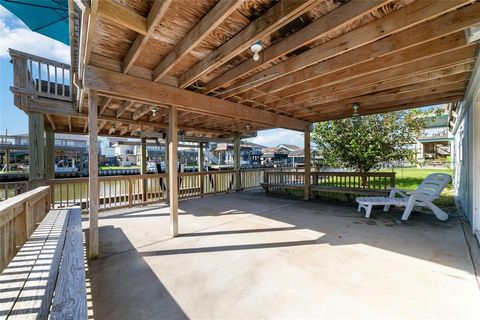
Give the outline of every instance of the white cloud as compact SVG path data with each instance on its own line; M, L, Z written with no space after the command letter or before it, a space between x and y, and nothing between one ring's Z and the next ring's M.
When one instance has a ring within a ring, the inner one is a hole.
M17 18L12 15L9 11L0 6L0 57L8 57L8 48L16 49L55 60L61 61L66 63L70 63L70 51L69 46L30 30Z
M248 139L245 140L265 146L277 146L281 144L293 144L299 146L303 146L304 142L304 138L302 133L295 131L283 129L273 129L271 130L259 131L257 137Z

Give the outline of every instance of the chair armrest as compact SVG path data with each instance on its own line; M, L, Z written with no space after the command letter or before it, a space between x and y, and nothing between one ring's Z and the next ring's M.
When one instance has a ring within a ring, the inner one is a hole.
M409 196L409 192L395 188L392 188L390 191L389 197L392 198L393 198L398 194L403 198L408 198Z

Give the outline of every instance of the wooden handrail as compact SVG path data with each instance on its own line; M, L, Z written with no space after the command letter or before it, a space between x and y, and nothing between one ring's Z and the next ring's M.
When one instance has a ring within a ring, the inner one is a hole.
M49 210L50 198L50 186L44 186L21 194L0 202L0 233L3 237L0 237L0 271L8 264L35 229L37 225L45 216Z

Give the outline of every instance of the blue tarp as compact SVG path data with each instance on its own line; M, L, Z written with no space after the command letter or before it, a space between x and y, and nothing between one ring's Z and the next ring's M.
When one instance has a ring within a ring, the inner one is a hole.
M0 0L0 4L24 22L31 30L39 33L68 45L69 45L69 31L68 8L68 0Z

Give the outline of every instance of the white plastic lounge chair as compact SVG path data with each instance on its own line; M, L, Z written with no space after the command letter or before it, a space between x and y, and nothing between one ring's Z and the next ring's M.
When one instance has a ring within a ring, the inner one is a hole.
M373 205L385 205L383 212L388 212L391 206L405 207L401 220L407 220L412 210L416 207L426 207L430 208L438 219L444 221L448 219L448 214L433 204L434 200L438 199L441 193L451 179L450 175L443 173L434 173L427 176L414 192L408 192L393 188L390 192L389 197L360 197L355 200L359 203L358 212L360 212L363 207L366 212L365 218L369 218ZM396 197L397 193L401 197Z

